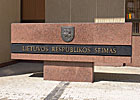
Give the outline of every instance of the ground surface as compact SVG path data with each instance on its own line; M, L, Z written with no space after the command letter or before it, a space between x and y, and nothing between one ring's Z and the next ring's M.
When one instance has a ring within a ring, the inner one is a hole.
M23 62L14 65L2 68L0 68L0 100L140 100L140 68L130 67L103 67L101 66L95 67L95 82L93 83L81 82L70 82L50 81L44 81L41 73L34 73L33 75L33 72L41 72L43 64L39 63L27 63Z

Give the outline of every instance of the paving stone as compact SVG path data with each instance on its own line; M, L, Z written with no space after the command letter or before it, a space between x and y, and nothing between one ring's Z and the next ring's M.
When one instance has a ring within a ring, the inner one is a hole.
M33 75L31 74L26 74L24 75L9 76L5 77L0 77L0 100L2 99L3 100L45 100L43 99L47 97L47 95L61 82L48 81L44 81L43 78L38 78L32 77L32 78L28 76Z
M123 75L120 74L119 70L121 70L121 68L117 68L117 70L118 74L116 75L121 77L116 77L113 73L111 74L112 69L109 70L110 67L108 67L109 73L106 73L100 75L100 77L97 77L97 74L96 77L101 79L97 81L95 83L79 82L69 82L49 81L43 80L43 77L29 77L33 74L26 74L2 77L0 77L0 100L44 100L47 96L51 95L51 97L49 100L97 100L140 100L140 77L139 73L131 75L130 73ZM131 69L135 69L132 71L135 71L140 72L140 68L128 68ZM101 68L99 72L103 72L105 68ZM122 78L118 80L114 80L114 77L117 78ZM125 70L128 70L126 67ZM113 68L114 70L116 69L114 68ZM53 93L53 94L50 93L54 92ZM102 80L104 79L105 81Z

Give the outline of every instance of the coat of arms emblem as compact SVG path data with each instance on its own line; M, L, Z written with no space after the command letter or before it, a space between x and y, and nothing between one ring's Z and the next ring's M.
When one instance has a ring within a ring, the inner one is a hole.
M61 30L61 36L63 40L63 41L67 42L71 42L74 38L75 28L73 27L67 26L69 27L62 27Z

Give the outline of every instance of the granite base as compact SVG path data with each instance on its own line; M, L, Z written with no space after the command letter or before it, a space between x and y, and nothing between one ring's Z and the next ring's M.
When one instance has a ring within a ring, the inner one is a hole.
M93 79L94 75L93 76L94 72L94 63L76 62L57 62L45 61L44 64L44 80L48 80L63 81L81 82L92 82L94 81L94 77Z

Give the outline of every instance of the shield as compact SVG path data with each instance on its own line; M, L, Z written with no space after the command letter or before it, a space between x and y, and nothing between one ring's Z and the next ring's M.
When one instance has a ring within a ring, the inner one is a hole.
M61 36L63 40L63 41L67 42L71 42L74 38L75 32L75 28L73 27L68 26L66 27L61 27Z

